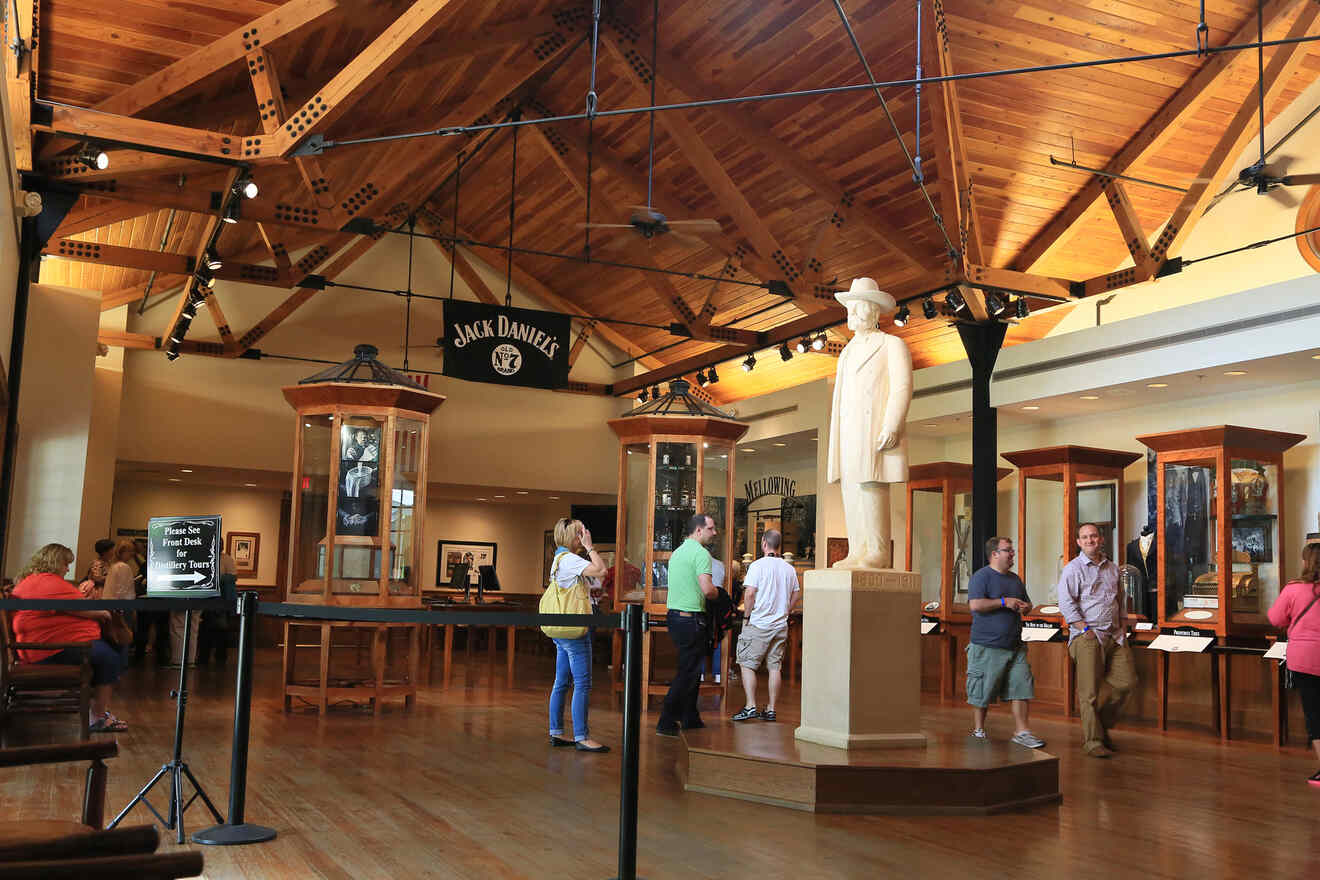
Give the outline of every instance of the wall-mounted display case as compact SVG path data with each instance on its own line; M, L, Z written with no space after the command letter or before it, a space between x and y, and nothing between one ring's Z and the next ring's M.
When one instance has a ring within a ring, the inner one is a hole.
M423 521L425 512L429 416L445 399L377 361L375 346L359 345L353 359L282 389L286 400L297 410L288 584L290 602L331 605L407 607L420 605Z
M1263 633L1268 627L1266 612L1280 590L1286 544L1280 512L1284 509L1283 452L1304 440L1306 435L1226 425L1140 436L1135 438L1157 453L1157 532L1160 543L1158 597L1160 624L1192 626L1221 635Z
M1092 521L1100 528L1106 555L1121 565L1120 547L1125 546L1123 469L1142 457L1142 453L1068 445L1003 453L1003 457L1018 467L1017 570L1037 608L1033 616L1059 620L1057 586L1064 565L1079 553L1075 534L1080 524ZM1137 595L1130 598L1129 612L1135 616L1146 616Z
M945 461L910 466L907 493L905 548L905 569L921 573L923 614L929 617L938 616L942 621L970 623L967 589L972 570L971 520L972 512L972 465ZM1011 473L1009 468L998 468L997 481Z

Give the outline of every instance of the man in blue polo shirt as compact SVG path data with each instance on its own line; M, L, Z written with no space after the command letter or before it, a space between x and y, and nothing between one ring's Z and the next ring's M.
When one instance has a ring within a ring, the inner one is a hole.
M985 721L988 705L998 699L1011 702L1016 731L1011 742L1030 748L1039 748L1046 744L1028 729L1028 702L1034 698L1034 682L1021 637L1022 616L1032 609L1023 581L1011 570L1016 556L1011 539L995 536L985 543L988 564L973 574L968 585L969 606L973 619L967 653L967 700L974 708L974 727L971 736L979 740L986 740Z
M677 668L669 687L657 725L657 734L676 737L680 723L685 730L704 727L698 711L699 678L706 654L709 630L706 614L706 599L717 594L712 578L712 558L706 547L718 534L713 518L699 512L688 521L688 538L671 554L668 565L667 629L678 653Z

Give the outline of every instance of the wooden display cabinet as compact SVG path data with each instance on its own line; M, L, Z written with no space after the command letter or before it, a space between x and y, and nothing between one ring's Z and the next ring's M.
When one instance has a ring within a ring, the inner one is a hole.
M618 507L614 580L616 611L639 602L653 619L643 644L643 678L649 693L665 694L666 686L650 683L651 632L663 627L667 606L667 564L671 553L686 539L688 521L699 511L714 517L718 532L711 555L728 569L733 558L734 513L733 509L736 442L747 432L748 426L693 396L687 380L671 381L669 393L607 423L620 440ZM721 685L703 685L703 691L726 689L728 682L729 651L726 637L722 656Z
M1271 630L1265 614L1281 588L1286 537L1280 513L1284 508L1283 453L1305 439L1305 435L1227 425L1139 436L1135 438L1157 453L1158 539L1160 543L1158 589L1159 621L1162 626L1192 627L1221 636L1260 636Z
M1079 553L1075 535L1081 522L1094 522L1100 527L1106 556L1121 565L1120 548L1124 546L1124 469L1143 456L1137 452L1068 445L1003 453L1003 457L1018 467L1017 570L1038 610L1029 617L1063 621L1057 607L1057 582L1063 566ZM1029 515L1044 519L1049 525L1031 530ZM1060 531L1049 534L1056 525Z

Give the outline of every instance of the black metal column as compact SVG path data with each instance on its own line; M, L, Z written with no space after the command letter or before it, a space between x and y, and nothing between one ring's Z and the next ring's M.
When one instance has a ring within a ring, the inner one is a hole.
M16 462L18 413L30 286L41 248L38 238L36 217L25 217L21 223L20 253L15 296L15 301L7 383L8 395L3 452L0 464L0 571L3 567L9 532L8 525Z
M1008 326L999 322L986 323L959 323L957 327L972 368L972 462L973 466L972 513L972 570L977 570L987 564L985 545L989 538L998 533L997 514L997 412L990 404L990 382L996 360Z

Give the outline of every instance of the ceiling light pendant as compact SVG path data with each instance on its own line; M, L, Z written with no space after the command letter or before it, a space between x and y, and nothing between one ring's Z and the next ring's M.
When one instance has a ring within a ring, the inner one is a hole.
M231 224L235 224L239 219L241 214L241 210L237 199L231 199L222 217L223 222Z
M699 370L697 373L698 384L704 388L710 384L707 374L703 371Z
M810 339L807 337L801 337L796 344L795 349L799 354L803 354L807 352L810 346Z
M945 301L947 306L955 312L955 314L967 308L966 300L959 291L953 290L948 293Z
M197 302L190 293L189 298L181 312L182 316L186 318L190 321L196 316L197 310Z
M181 316L175 325L169 339L172 344L176 346L182 342L186 335L192 319Z
M109 158L107 153L90 141L84 143L77 154L77 161L92 170L106 170L109 165Z
M910 311L907 305L903 305L899 309L894 318L894 324L899 327L906 327L910 320Z
M643 404L647 402L648 398L648 392L644 387L640 392L637 397L638 402Z
M782 361L786 362L792 359L793 353L786 340L780 344L779 349L780 356Z
M824 332L822 332L811 341L811 349L818 352L825 349L827 342L826 336Z
M985 301L987 309L990 315L995 318L1001 317L1008 310L1008 304L1005 298L994 292L986 292L985 297Z
M936 304L933 297L927 296L922 303L922 308L923 316L927 319L934 319L938 313Z
M180 353L176 347L171 347L166 350L166 360L172 362L180 358Z
M196 276L199 286L208 290L213 290L215 286L216 280L208 268L203 267L197 271Z
M208 248L206 254L205 263L208 269L214 271L221 269L223 265L223 262L215 248Z
M720 381L714 365L710 365L707 372L709 384L715 384Z
M744 371L750 373L754 368L756 364L756 359L754 354L749 354L743 362L741 366Z
M245 198L250 199L257 197L259 190L258 186L252 178L244 174L236 180L233 188L235 193Z
M1025 297L1020 297L1016 303L1016 317L1019 319L1026 319L1030 313L1029 307Z
M661 390L658 384L652 387L651 393L652 399L658 401L661 396Z

